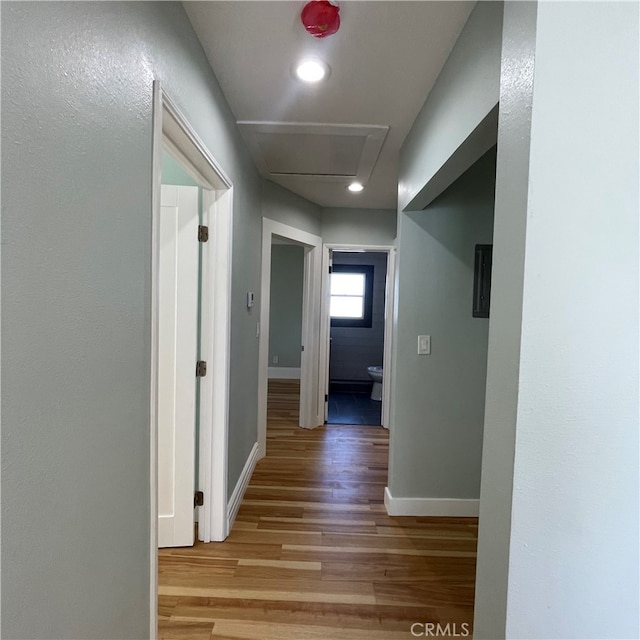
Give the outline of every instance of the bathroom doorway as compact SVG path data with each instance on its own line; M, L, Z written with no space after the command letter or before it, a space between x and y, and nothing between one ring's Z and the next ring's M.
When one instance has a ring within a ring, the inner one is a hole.
M326 363L325 421L329 424L347 424L388 427L389 413L389 397L385 374L385 362L390 363L391 330L394 252L392 247L329 246L325 245L325 280L323 290L323 335Z

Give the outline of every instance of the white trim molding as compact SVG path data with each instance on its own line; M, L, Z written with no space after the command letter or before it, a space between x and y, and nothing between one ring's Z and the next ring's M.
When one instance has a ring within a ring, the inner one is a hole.
M301 367L268 367L268 379L294 379L299 380L301 377Z
M157 274L159 270L159 221L161 194L162 151L163 137L162 126L163 104L163 96L160 84L156 79L153 84L152 151L152 189L151 200L152 204L151 253L151 316L150 409L149 451L150 489L150 545L149 568L150 575L149 598L150 615L149 622L149 640L156 640L158 636L157 612L158 608L158 439L158 363L159 341L158 335L159 313L159 291Z
M391 495L389 488L385 486L384 504L389 516L419 516L477 517L479 513L479 499L458 499L403 497L395 497Z
M199 450L199 487L204 493L204 505L198 508L198 535L202 542L223 541L227 535L227 483L230 362L231 259L233 224L233 184L176 104L156 81L157 101L154 135L161 136L162 144L177 158L203 190L203 224L209 227L210 241L202 246L201 319L201 358L207 362L210 374L203 378L200 387L200 430L198 446ZM154 180L158 188L161 181L162 149L158 145L154 150ZM153 213L157 221L157 202ZM157 253L157 239L153 248ZM154 269L158 260L154 257Z
M258 461L258 443L256 442L252 448L245 465L227 505L227 532L230 532L236 517L255 468Z
M152 195L151 300L150 431L149 435L150 451L150 487L149 638L154 640L158 637L157 622L157 564L158 424L158 292L160 199L163 150L168 148L203 189L203 221L210 226L211 240L203 251L202 292L202 352L213 375L204 378L201 385L199 450L200 456L199 485L204 493L204 505L198 509L199 535L204 542L226 538L228 520L227 487L228 429L231 284L231 257L233 218L233 184L157 79L153 85L152 156Z

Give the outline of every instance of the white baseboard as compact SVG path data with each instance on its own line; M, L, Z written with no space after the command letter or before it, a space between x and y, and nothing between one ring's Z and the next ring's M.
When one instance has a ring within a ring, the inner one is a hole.
M255 443L250 453L234 490L229 500L227 508L228 520L228 526L227 531L230 532L236 517L248 485L258 460L258 443Z
M295 379L299 380L301 377L301 368L289 367L268 367L268 379Z
M479 513L479 499L453 499L402 497L395 497L391 495L389 488L385 486L384 502L388 515L393 516L439 516L462 517L477 517Z

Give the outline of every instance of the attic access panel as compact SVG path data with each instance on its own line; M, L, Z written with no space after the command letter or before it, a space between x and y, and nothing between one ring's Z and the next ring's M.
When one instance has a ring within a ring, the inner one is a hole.
M308 180L340 182L355 180L363 183L367 182L378 158L388 131L390 127L377 125L350 125L338 124L261 122L239 121L238 125L262 176L273 179L288 177L298 177Z
M270 174L287 175L339 175L345 177L357 174L366 138L358 136L315 135L301 134L270 134L258 133L257 137L263 159Z

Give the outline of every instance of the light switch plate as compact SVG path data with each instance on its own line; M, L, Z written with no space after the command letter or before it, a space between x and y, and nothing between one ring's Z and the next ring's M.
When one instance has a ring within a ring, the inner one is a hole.
M431 339L430 335L418 335L418 355L430 355L431 351Z

